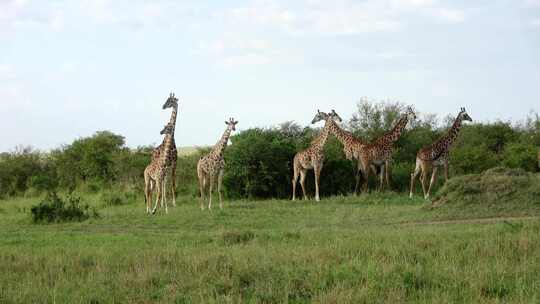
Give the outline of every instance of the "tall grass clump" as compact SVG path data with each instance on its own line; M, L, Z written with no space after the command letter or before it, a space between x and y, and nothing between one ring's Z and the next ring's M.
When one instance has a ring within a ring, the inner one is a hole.
M73 197L71 196L64 200L54 192L48 194L46 198L37 205L31 208L32 223L56 223L60 222L83 221L91 217L98 217L98 214L95 209L90 209L88 205L84 204L81 204L79 197Z
M130 204L135 202L137 198L136 192L132 191L105 190L101 193L100 198L105 206L118 206Z
M496 167L479 174L473 174L460 176L450 179L440 190L436 195L434 199L434 206L439 207L444 210L453 214L468 216L481 214L490 216L500 214L519 216L524 215L531 215L540 213L540 175L538 174L527 172L522 169L516 169L501 167Z

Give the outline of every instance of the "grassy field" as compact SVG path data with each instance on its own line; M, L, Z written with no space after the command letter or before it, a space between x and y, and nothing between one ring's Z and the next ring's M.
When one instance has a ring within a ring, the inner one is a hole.
M475 212L459 218L443 209L430 210L420 198L409 200L406 196L388 193L356 197L339 197L327 198L320 202L260 201L227 201L225 210L201 211L195 198L183 198L166 216L161 209L156 216L147 216L142 199L118 206L106 206L99 195L83 195L83 201L97 208L101 216L79 223L37 225L31 223L29 210L39 199L17 199L0 201L0 303L337 303L398 303L407 302L430 303L490 303L507 302L540 303L540 222L536 211L499 214L499 218L485 218Z

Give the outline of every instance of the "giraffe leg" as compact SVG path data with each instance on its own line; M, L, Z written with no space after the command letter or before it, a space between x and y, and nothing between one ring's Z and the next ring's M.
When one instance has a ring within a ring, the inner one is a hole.
M206 180L205 175L200 166L200 164L198 164L197 171L199 183L200 195L200 206L201 210L204 210L205 192L205 183L206 185L205 178Z
M201 210L204 210L205 208L206 195L205 195L207 187L207 176L203 176L201 179L200 184L201 200L200 204Z
M163 208L166 203L166 191L167 178L167 174L165 174L162 185L162 197L160 203L161 208Z
M415 182L417 177L421 170L420 161L418 158L416 161L416 165L414 171L411 175L410 186L410 198L414 197L413 196L415 186Z
M314 166L315 184L315 191L316 191L315 195L315 199L316 201L320 201L319 192L320 174L320 173L322 169L322 163L315 166Z
M384 178L385 174L385 170L386 166L384 164L380 166L379 181L379 187L378 191L381 192L383 191Z
M147 214L150 213L151 199L151 180L149 174L148 174L145 169L144 175L145 185L144 192L145 196L146 212Z
M171 176L172 190L172 194L173 206L176 207L176 172L177 164L176 159L173 159L173 160L171 168Z
M427 193L427 188L426 190L427 184L427 177L429 173L427 166L422 166L421 175L421 183L424 196L424 198L426 197Z
M163 188L162 191L163 195L162 202L162 208L164 204L165 209L165 213L168 214L168 210L166 198L167 186L166 188L167 182L167 174L164 179L164 181L162 187Z
M368 191L368 186L370 171L370 166L366 164L362 164L361 172L363 173L363 179L364 177L363 186L363 192L367 193Z
M444 163L444 172L445 182L448 182L449 176L448 172L449 168L448 164L448 160L445 160Z
M357 195L358 193L359 186L362 175L360 168L357 168L355 172L355 184L354 195Z
M156 179L156 187L157 195L154 207L152 210L152 214L155 214L156 211L158 206L159 201L162 195L162 180L160 180L159 177L157 181Z
M391 162L390 161L386 161L385 166L386 185L389 191L390 190L391 190L390 182L391 174L391 165L390 167Z
M222 191L222 183L224 171L225 170L221 169L218 176L218 183L217 188L218 186L218 192L220 204L220 209L223 209Z
M299 174L299 170L297 166L295 164L294 166L294 170L292 182L292 200L295 201L296 197L296 185L298 180Z
M437 171L438 171L438 166L434 166L432 170L432 174L429 186L427 193L427 195L425 197L426 200L429 199L430 193L431 190L434 183L435 183Z
M214 176L212 175L211 174L208 180L209 180L209 200L208 209L211 210L212 200L213 187L214 181Z
M363 164L360 158L357 161L357 165L355 177L356 181L354 192L354 195L358 195L358 191L359 192L362 190L360 189L361 183L365 177L363 170ZM375 169L376 170L374 166L372 166L368 169L374 170L375 173Z
M308 199L306 194L305 185L305 181L307 170L303 169L301 169L300 172L300 184L302 189L303 195L303 199L306 200Z

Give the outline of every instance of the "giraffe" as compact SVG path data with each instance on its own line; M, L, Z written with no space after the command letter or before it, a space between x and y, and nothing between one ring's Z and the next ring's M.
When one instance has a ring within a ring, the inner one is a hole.
M411 107L407 107L406 111L391 130L387 133L368 144L361 146L354 152L358 160L357 176L358 175L355 193L357 192L361 178L364 178L364 191L367 191L368 187L368 181L370 170L373 170L373 166L380 167L380 174L379 191L383 190L384 175L386 174L387 187L389 184L389 172L387 169L391 160L393 149L393 143L399 139L408 122L416 119L416 115Z
M336 121L341 122L342 120L334 110L329 114L317 110L317 113L313 119L312 124L325 119L325 125L318 136L313 140L309 148L296 154L293 161L293 167L294 173L292 181L292 200L296 200L296 185L299 175L304 200L307 199L305 188L305 179L307 170L313 169L315 177L315 200L320 201L319 192L319 181L324 159L323 149L328 137L330 121Z
M343 145L343 150L345 155L347 159L353 161L355 158L358 162L356 151L368 143L359 138L355 137L352 133L341 128L336 122L331 120L329 123L329 132L335 136ZM371 168L374 173L376 173L376 169L374 165L371 165ZM337 114L333 109L330 114L337 115ZM356 174L355 177L358 183L359 174Z
M221 138L212 149L210 153L200 158L197 165L197 172L199 181L201 200L201 210L204 210L205 193L207 184L209 184L209 200L208 209L211 211L213 184L217 175L217 187L220 203L220 209L223 209L222 194L221 190L225 164L223 157L225 148L226 148L231 132L236 130L235 126L239 122L234 120L234 118L230 118L229 121L225 121L227 127Z
M159 202L161 198L161 206L165 205L165 212L168 213L168 210L166 200L166 194L167 172L169 168L168 163L169 154L171 153L172 149L174 126L169 122L160 133L161 135L165 135L162 144L163 148L161 151L160 155L157 159L153 159L149 165L144 169L145 187L145 199L147 206L147 213L155 213ZM153 209L151 211L152 191L154 184L157 191L157 195L155 204Z
M460 130L463 121L473 121L466 111L464 107L462 107L449 131L443 136L430 145L425 147L421 148L417 154L416 161L416 165L414 171L411 175L410 188L410 197L412 198L414 192L415 180L418 174L421 173L421 182L425 200L429 199L429 195L433 184L434 184L438 167L443 166L444 170L445 181L448 181L448 162L449 150L456 139ZM431 168L432 170L432 174L430 183L426 193L426 187L427 177Z
M169 122L172 126L172 140L171 153L168 154L167 164L170 168L171 177L172 191L173 206L177 206L175 201L176 197L176 178L177 156L177 148L175 142L174 137L176 122L178 107L178 98L171 92L165 103L163 104L162 109L172 108L171 116ZM152 155L152 160L159 158L161 153L163 149L163 143L153 150Z

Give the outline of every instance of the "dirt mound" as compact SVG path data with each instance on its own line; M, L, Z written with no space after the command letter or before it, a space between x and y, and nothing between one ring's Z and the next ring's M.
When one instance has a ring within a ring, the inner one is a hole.
M450 179L438 192L434 198L433 207L438 208L446 209L447 211L454 210L453 213L466 215L468 212L477 215L483 215L490 216L496 214L503 215L527 215L540 213L540 175L527 172L521 169L513 169L501 167L497 167L487 170L480 174L474 174L461 176Z

